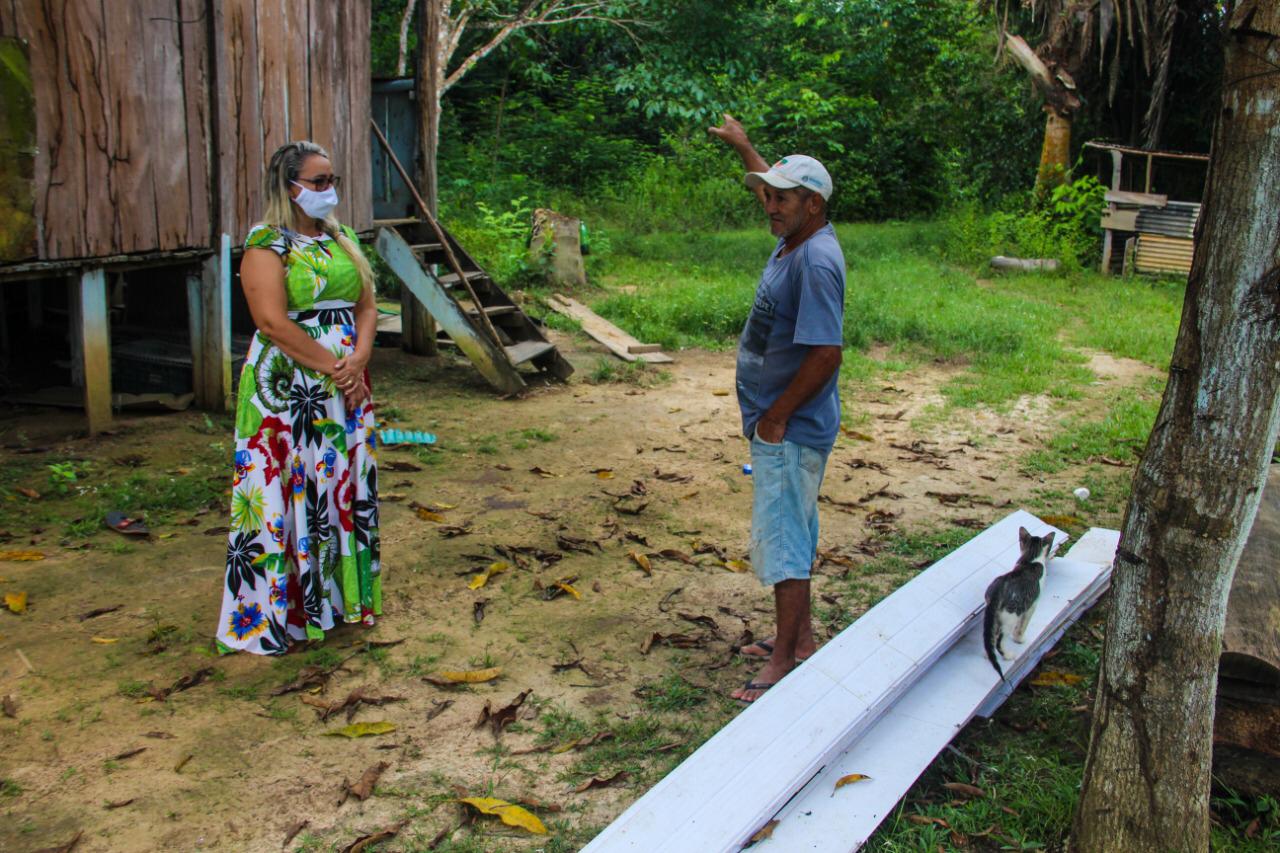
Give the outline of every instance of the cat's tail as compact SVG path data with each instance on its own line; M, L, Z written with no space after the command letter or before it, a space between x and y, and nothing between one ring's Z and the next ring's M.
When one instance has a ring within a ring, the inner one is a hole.
M993 667L1000 677L1002 681L1006 680L1003 672L998 662L995 648L997 640L995 633L997 629L997 615L995 605L989 602L984 612L983 629L983 642L986 653Z

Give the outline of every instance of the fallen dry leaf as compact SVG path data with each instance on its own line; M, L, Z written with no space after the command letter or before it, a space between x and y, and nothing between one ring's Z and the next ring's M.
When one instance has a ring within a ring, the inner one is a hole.
M531 473L535 473L544 478L559 478L561 475L555 473L537 466L535 466L529 469Z
M84 833L83 830L79 830L66 844L45 848L35 851L35 853L71 853Z
M744 561L738 560L727 560L723 562L723 567L728 570L737 573L744 573L749 571L749 567Z
M156 701L165 701L169 695L187 690L201 683L213 675L216 670L212 667L205 667L178 679L169 688L153 689L148 690L150 697Z
M567 593L577 600L581 600L582 596L569 582L573 578L556 581L552 586L553 589L558 589Z
M504 728L516 719L518 711L532 691L527 689L521 693L508 705L496 711L492 711L491 704L487 699L479 718L474 727L478 728L489 725L495 738L499 736Z
M118 642L120 638L115 638L96 636L91 636L91 642L97 644L113 644Z
M844 786L871 779L869 776L859 773L854 773L840 777L835 783L833 790L838 790Z
M7 609L16 614L20 614L26 611L28 597L26 591L22 591L14 593L6 593L4 596L4 602Z
M532 833L542 835L548 834L546 828L538 818L523 808L499 799L480 797L459 798L459 802L470 806L482 814L496 816L500 818L504 824L524 829Z
M82 622L93 618L120 610L123 605L116 605L114 606L98 608L91 610L79 615L77 619Z
M112 760L117 761L125 760L146 751L147 747L140 747L129 750L127 750L112 757Z
M1031 686L1043 687L1066 686L1072 686L1080 683L1084 680L1083 676L1075 674L1056 671L1044 671L1037 674L1030 682Z
M372 794L377 781L382 774L390 765L386 762L380 762L365 770L359 780L353 785L344 780L342 793L338 805L342 805L349 796L354 796L361 801L367 800Z
M193 754L187 754L180 758L173 768L173 773L180 773L183 768L194 756Z
M658 552L661 557L683 563L692 566L698 565L690 556L676 549L664 549Z
M10 718L16 718L18 707L17 701L11 694L6 694L0 702L0 707L2 707L4 715Z
M45 551L0 551L0 560L4 560L10 562L28 562L34 560L44 560L45 556Z
M428 722L438 716L454 704L454 700L449 699L447 700L432 700L433 707L428 713L426 718Z
M919 825L937 825L950 830L950 826L946 820L942 818L927 816L916 814L906 815L906 820Z
M626 780L630 778L628 771L619 771L611 776L603 778L599 777L594 777L582 783L573 789L575 793L581 793L594 788L606 787Z
M652 567L648 557L634 550L630 550L628 555L644 572L648 576L652 576Z
M490 579L494 576L510 569L510 564L502 561L497 561L492 563L484 570L471 579L467 586L473 590L477 590L485 586Z
M770 838L780 822L776 819L772 819L753 834L748 841L748 846Z
M597 468L599 469L594 469L590 472L596 475L598 479L605 480L611 479L615 476L613 469L605 468Z
M112 810L124 807L134 802L135 798L129 798L129 799L113 802L109 802L104 805L104 809L108 810Z
M288 831L282 844L282 848L287 848L290 842L309 824L309 820L303 820L294 824Z
M325 736L340 736L352 739L367 736L373 736L385 734L395 731L398 727L394 723L387 721L377 721L375 722L363 722L351 724L336 730L325 732Z
M980 788L971 784L955 782L948 782L943 784L943 787L955 793L972 798L984 798L987 794Z
M32 500L38 500L42 496L36 490L24 487L15 487L15 491Z
M438 512L420 506L415 508L415 512L420 519L437 523L443 523L447 520L443 515Z
M468 684L485 682L498 678L502 673L502 667L493 667L484 669L467 671L442 671L434 675L426 676L424 680L439 686L453 686L459 684Z
M341 853L361 853L374 845L395 837L407 821L401 821L375 833L359 837L349 845L342 849Z

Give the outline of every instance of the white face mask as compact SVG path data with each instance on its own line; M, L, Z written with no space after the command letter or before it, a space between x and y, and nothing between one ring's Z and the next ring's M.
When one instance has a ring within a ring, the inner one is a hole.
M335 186L331 186L322 192L312 190L295 181L294 185L300 188L298 196L294 198L294 202L309 216L322 220L326 218L335 210L339 200Z

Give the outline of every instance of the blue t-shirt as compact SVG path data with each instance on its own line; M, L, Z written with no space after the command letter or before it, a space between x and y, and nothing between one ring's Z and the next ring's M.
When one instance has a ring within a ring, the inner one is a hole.
M760 279L751 312L740 339L737 357L736 388L742 416L744 436L752 437L757 422L793 380L811 346L843 346L845 262L832 225L827 224L793 251L779 258L785 242L780 238ZM792 414L786 426L785 439L827 452L833 447L838 432L840 415L837 371L823 387Z

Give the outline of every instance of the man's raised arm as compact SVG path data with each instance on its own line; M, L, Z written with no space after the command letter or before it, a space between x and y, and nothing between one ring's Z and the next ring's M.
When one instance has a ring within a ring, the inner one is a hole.
M769 165L752 146L745 130L740 122L727 113L724 113L723 123L718 127L708 127L708 133L720 139L736 151L742 160L747 172L768 172ZM765 202L764 191L760 184L752 188L762 206Z

